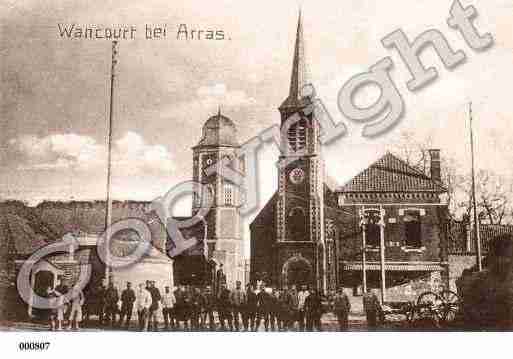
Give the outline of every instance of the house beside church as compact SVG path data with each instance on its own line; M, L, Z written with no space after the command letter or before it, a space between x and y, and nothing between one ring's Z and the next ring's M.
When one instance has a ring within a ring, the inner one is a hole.
M338 242L340 285L351 289L355 295L361 293L364 287L381 288L382 275L381 256L380 250L383 243L384 260L385 298L389 301L415 300L423 291L436 291L448 285L448 227L449 223L448 206L444 197L446 190L441 181L440 154L439 150L430 150L431 163L429 176L409 165L391 153L387 153L344 185L337 189L339 207L345 210L344 218L340 223L341 227Z

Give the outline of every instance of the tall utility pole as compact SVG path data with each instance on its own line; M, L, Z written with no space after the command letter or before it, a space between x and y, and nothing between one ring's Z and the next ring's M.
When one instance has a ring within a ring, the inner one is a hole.
M361 218L360 224L362 228L362 289L365 294L367 291L366 264L366 232L367 220L365 216L365 209L363 206L360 212L360 220Z
M476 251L478 271L482 271L481 241L480 236L478 216L476 200L475 172L474 149L473 127L472 106L472 101L469 104L469 111L470 133L471 161L472 191L473 210L474 224L474 230L476 241Z
M107 129L107 171L106 194L105 230L105 238L106 242L105 251L105 279L110 282L110 268L109 263L110 243L112 215L111 183L111 171L112 141L112 132L114 96L115 69L117 62L116 58L117 52L117 41L113 41L112 44L111 67L110 86L110 94L109 113Z
M384 304L386 299L386 285L385 262L385 212L384 207L380 205L379 211L379 215L380 221L379 219L380 237L380 261L381 283L381 296L382 304Z

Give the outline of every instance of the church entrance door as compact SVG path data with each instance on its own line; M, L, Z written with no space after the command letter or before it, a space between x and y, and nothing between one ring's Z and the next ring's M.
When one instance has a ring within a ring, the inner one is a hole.
M303 285L310 285L312 282L312 269L310 263L305 259L301 257L293 257L286 262L283 268L283 284L287 286L295 285L299 287Z

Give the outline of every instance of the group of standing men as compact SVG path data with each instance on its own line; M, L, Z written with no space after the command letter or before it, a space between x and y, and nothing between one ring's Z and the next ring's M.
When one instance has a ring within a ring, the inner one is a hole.
M326 308L323 308L320 294L304 285L298 290L295 285L280 289L266 286L262 283L256 286L248 284L244 290L240 281L236 281L236 287L231 291L224 282L215 290L208 286L202 288L181 285L174 291L167 285L162 294L153 281L146 281L133 290L131 282L127 282L126 287L119 295L112 282L107 287L101 286L95 297L99 305L97 312L101 326L119 327L128 328L133 315L137 315L139 331L159 330L159 321L163 318L163 330L201 330L258 331L262 324L265 331L312 330L322 331L321 317ZM350 308L349 300L341 289L333 298L333 309L338 319L341 330L347 330L347 320Z

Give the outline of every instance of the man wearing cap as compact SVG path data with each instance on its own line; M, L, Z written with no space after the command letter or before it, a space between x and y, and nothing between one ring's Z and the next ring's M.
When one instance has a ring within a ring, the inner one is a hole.
M342 286L337 292L334 297L333 309L338 321L340 331L346 331L348 328L348 317L351 307L349 299Z
M159 289L155 285L155 281L148 281L149 286L147 290L151 293L152 302L149 309L148 328L150 330L158 330L158 321L157 316L159 307L159 303L162 298Z
M235 330L239 332L239 314L241 317L243 320L245 315L244 313L244 309L246 302L246 294L241 288L241 281L236 281L236 288L231 293L230 298L232 306L232 311Z
M175 321L174 308L176 303L176 299L174 295L170 290L170 286L165 286L165 291L162 297L162 307L163 305L162 312L163 316L166 330L169 330L170 326L173 330L175 327Z
M202 313L202 317L201 321L202 323L202 327L206 329L207 325L206 324L207 316L209 322L208 326L211 331L215 329L214 312L216 303L214 295L210 286L207 286L204 291L203 295L204 299L204 305Z
M243 319L243 324L246 331L250 330L255 331L256 330L255 325L255 320L257 313L257 294L256 296L254 285L248 284L246 292L246 305L244 309L245 315Z
M141 283L138 290L136 294L136 299L135 306L137 311L138 317L139 329L142 331L147 331L148 327L148 313L152 300L151 293L145 288L145 284Z
M127 282L126 287L123 291L121 297L121 308L119 322L119 327L121 327L126 317L125 328L128 328L130 323L133 311L133 306L136 299L135 293L131 286L131 282Z
M377 328L378 324L378 319L382 311L380 302L374 290L368 289L363 296L363 304L364 310L366 314L367 323L367 327L369 330L373 330Z
M114 327L117 322L116 317L118 313L118 306L119 296L118 291L114 284L111 280L105 293L105 316L108 323L110 327Z

